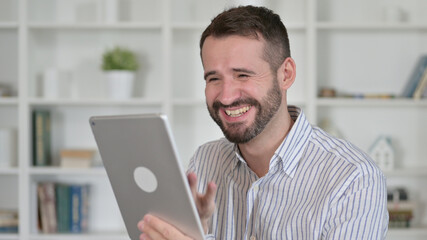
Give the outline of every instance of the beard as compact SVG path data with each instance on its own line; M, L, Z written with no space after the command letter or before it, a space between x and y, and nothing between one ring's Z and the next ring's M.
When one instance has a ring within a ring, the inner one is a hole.
M260 102L253 98L249 98L239 99L229 105L224 105L218 101L215 101L212 105L212 107L208 106L209 114L221 129L226 138L231 142L239 144L240 143L247 143L263 131L278 110L281 105L282 97L282 93L275 77L273 80L273 86L269 90L265 97L264 96ZM250 126L246 127L244 122L234 123L228 123L225 127L225 125L220 118L219 110L222 108L234 107L245 104L249 105L253 108L258 109L254 121Z

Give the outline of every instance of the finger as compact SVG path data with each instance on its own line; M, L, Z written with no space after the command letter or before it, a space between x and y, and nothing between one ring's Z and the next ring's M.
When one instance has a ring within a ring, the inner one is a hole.
M182 233L176 228L168 223L152 215L147 214L144 218L144 224L143 228L147 228L150 232L145 232L153 239L164 239L172 240L182 239L184 240L191 239ZM152 233L153 235L149 234Z
M212 182L211 181L208 185L207 190L205 194L200 196L199 216L202 218L209 218L212 214L215 208L215 204L214 200L217 188L216 184Z
M143 232L143 228L144 222L145 221L141 220L137 223L137 229L138 227L139 231Z
M217 187L215 183L213 182L209 182L205 194L201 194L199 195L200 201L202 205L202 207L206 207L212 205L214 202L214 200L216 192Z
M165 239L157 230L148 225L146 221L142 220L137 224L138 228L142 233L140 236L140 240L161 240Z
M147 234L143 233L142 233L139 238L141 240L152 240Z
M189 183L190 189L194 199L196 200L198 194L197 193L197 176L194 172L190 172L187 176L188 181Z
M214 200L214 198L216 193L217 187L215 183L214 182L210 182L209 181L208 186L206 193L204 197L207 202L213 202Z
M140 239L143 240L167 240L167 239L163 237L161 233L157 232L156 230L151 228L147 226L146 228L145 226L146 231L140 235Z

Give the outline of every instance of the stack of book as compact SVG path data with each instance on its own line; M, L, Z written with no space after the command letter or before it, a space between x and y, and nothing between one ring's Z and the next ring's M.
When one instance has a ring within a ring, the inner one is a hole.
M95 154L95 150L75 149L63 149L65 150L61 150L60 157L60 166L64 168L89 168L92 166L92 162Z
M39 220L39 227L42 233L79 233L86 232L88 228L89 189L89 185L69 184L47 182L39 183L37 187Z
M409 80L406 85L402 94L402 97L418 99L427 97L427 55L422 55L419 59L413 71Z
M1 210L0 208L0 233L17 233L18 231L19 220L18 217L18 212L14 210L7 210L5 209Z

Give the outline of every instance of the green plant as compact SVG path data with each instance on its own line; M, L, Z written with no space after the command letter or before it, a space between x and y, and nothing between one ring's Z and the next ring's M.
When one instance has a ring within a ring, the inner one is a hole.
M102 68L104 71L117 70L124 70L135 71L138 69L139 65L136 57L134 53L126 48L122 48L117 46L115 48L107 50L103 55L103 59Z

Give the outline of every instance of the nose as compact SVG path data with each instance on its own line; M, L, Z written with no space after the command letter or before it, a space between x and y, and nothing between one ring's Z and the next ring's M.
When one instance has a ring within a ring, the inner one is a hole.
M218 96L218 101L225 105L229 105L241 97L241 91L240 87L238 83L232 79L224 79L220 89L220 92Z

